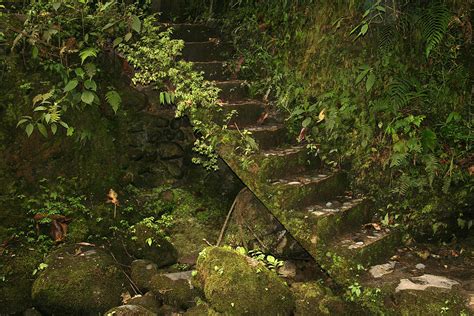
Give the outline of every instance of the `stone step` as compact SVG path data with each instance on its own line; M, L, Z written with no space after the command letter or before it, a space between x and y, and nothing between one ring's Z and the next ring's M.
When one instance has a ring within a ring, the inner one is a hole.
M298 175L293 175L289 177L276 180L269 180L272 185L272 191L275 193L273 197L274 203L284 210L296 209L300 210L315 203L327 200L343 194L347 187L348 183L346 174L343 172L324 172L320 171L313 173L305 173Z
M220 90L219 96L222 100L226 102L230 102L248 99L249 95L249 88L247 82L242 80L230 80L228 81L216 81L215 84Z
M246 130L251 132L253 137L259 145L259 150L265 150L276 147L280 146L288 142L287 128L282 124L269 124L267 125L254 125L239 127L242 130Z
M263 180L283 178L295 174L300 174L306 172L316 172L316 170L320 169L322 165L320 159L314 154L309 153L304 145L289 145L281 148L274 148L257 153L252 159L258 162L258 177Z
M228 60L232 51L232 46L228 43L224 43L216 41L206 41L204 42L186 42L184 47L182 51L182 56L184 60L195 62L220 61Z
M303 210L304 217L310 222L312 234L310 240L313 245L322 243L326 243L335 236L342 234L348 231L352 231L371 220L373 213L372 203L368 199L361 197L354 197L349 195L332 198L326 201L313 204Z
M162 23L161 25L166 28L171 27L173 28L173 33L172 38L176 39L180 39L186 42L205 42L211 39L220 38L220 34L216 29L212 28L207 25L203 24L179 23L176 24L172 23Z
M231 74L227 66L227 63L222 61L210 61L208 62L194 62L194 66L197 71L203 71L205 80L216 81L223 81L231 79Z
M337 237L326 245L312 251L315 257L324 269L340 284L344 284L355 278L360 268L364 267L366 268L372 265L386 262L395 252L396 247L400 245L401 241L401 235L400 231L393 229L383 228L379 231L365 228L370 227L372 223L367 223L367 225L363 225L355 231L350 231Z
M223 121L232 111L237 111L228 122L228 126L237 124L238 127L252 125L257 124L260 117L265 111L265 104L262 102L257 100L253 100L249 100L237 101L226 103L221 103L222 110L219 116Z

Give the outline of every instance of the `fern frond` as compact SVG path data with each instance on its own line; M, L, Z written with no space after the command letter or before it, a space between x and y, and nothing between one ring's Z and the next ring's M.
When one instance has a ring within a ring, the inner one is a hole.
M452 17L452 15L445 5L440 2L436 2L429 7L421 17L419 21L422 33L423 39L426 42L425 53L427 59L434 48L435 49L441 42L448 29L449 23Z
M383 52L387 52L391 50L394 46L394 44L396 40L396 30L394 25L392 24L387 24L382 26L380 32L379 45L379 49Z

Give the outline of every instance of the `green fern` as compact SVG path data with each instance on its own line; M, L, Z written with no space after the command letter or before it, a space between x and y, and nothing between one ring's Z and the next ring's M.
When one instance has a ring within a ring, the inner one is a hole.
M397 35L395 26L392 24L386 24L381 27L381 29L379 35L379 49L383 52L385 53L390 51L394 46L396 39L396 35Z
M120 107L122 101L120 95L114 90L110 90L106 93L105 97L107 102L111 106L115 113L117 112Z
M428 58L433 49L434 49L440 44L444 37L448 29L452 16L451 12L447 9L445 5L439 2L436 2L428 8L425 12L420 18L419 23L421 28L423 39L426 42L425 53L426 58Z

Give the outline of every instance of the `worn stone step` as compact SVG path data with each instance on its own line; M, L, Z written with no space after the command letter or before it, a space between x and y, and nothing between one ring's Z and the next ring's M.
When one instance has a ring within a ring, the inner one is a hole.
M220 33L216 29L209 26L205 24L181 23L162 23L161 25L166 28L171 27L173 28L173 33L172 38L184 40L186 42L205 42L211 39L220 38Z
M372 203L368 199L361 197L355 197L348 195L335 197L323 202L316 203L306 207L303 211L305 218L310 222L312 234L310 240L313 245L322 243L326 243L335 236L356 229L371 219L373 215Z
M219 96L222 100L229 103L231 102L248 99L249 95L249 88L247 82L242 80L230 80L228 81L216 81L215 84L220 90Z
M267 181L267 179L275 179L287 177L294 174L300 174L306 172L316 172L316 170L320 169L322 165L320 159L316 155L309 152L304 145L288 145L288 146L261 151L254 156L253 160L257 162L258 166L258 176L263 181Z
M401 242L401 235L400 231L393 229L383 228L379 231L372 229L368 229L373 223L367 223L367 225L362 225L357 231L350 231L337 237L327 244L311 251L323 268L337 281L341 284L344 284L355 278L360 268L364 267L366 268L372 265L385 262L393 255L396 248Z
M195 62L218 61L224 61L228 59L232 51L232 46L228 43L224 43L217 41L207 41L203 42L186 42L182 51L182 56L184 60Z
M197 71L203 71L205 80L216 81L223 81L231 79L231 74L229 70L226 62L220 61L209 61L207 62L194 62L194 66Z
M323 173L319 172L313 173L308 173L293 175L289 177L276 180L270 180L272 185L272 191L276 193L273 198L274 202L283 210L298 209L300 210L314 203L328 200L344 193L348 184L347 175L343 172L328 172Z
M230 127L231 126L236 124L239 127L257 124L260 117L265 110L265 104L261 101L249 99L250 100L236 101L227 103L227 102L220 103L222 110L219 115L219 117L222 121L234 111L235 113L227 123Z
M287 143L288 141L287 131L286 127L282 124L271 124L267 125L255 125L239 127L242 130L246 130L251 132L253 137L259 145L259 150L264 150L277 147Z

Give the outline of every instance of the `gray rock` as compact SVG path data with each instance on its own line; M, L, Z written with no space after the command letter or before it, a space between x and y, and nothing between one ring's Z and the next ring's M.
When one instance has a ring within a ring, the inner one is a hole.
M455 285L460 285L460 283L454 280L447 278L443 276L438 276L429 274L425 274L419 277L414 277L407 279L401 279L400 282L395 291L397 292L405 290L419 290L423 291L430 287L440 288L447 289L451 289Z
M425 269L426 266L424 264L420 263L416 265L415 268L419 270L421 270Z
M392 273L396 263L395 261L391 261L387 263L374 266L373 266L369 269L369 273L375 278L380 278L387 274L388 274Z

